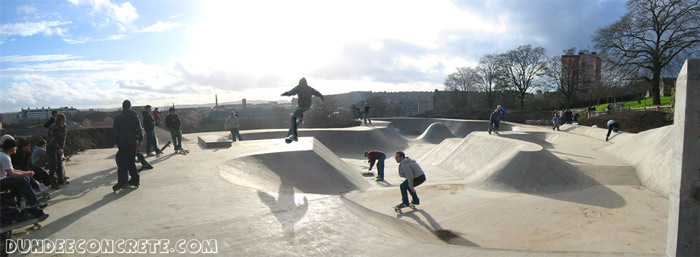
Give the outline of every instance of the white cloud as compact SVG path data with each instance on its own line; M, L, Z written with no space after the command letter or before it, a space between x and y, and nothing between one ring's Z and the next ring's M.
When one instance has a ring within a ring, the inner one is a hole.
M70 21L66 22L54 21L41 21L39 22L31 22L15 23L3 24L0 28L0 35L12 35L31 36L37 34L42 33L49 36L55 34L61 36L68 30L59 26L70 24L72 23Z
M21 5L23 6L17 6L18 13L19 12L21 12L27 14L31 14L36 12L38 10L35 7L26 5Z
M172 30L183 26L185 25L180 23L174 22L166 22L158 21L157 23L142 29L141 32L162 32Z
M122 31L126 31L127 28L130 27L132 22L139 17L136 9L130 2L126 2L119 4L112 3L110 0L68 0L76 6L85 5L91 5L93 10L93 15L101 15L109 22L116 22Z
M77 56L69 55L55 54L57 55L36 55L22 56L18 55L4 56L0 56L0 62L10 62L14 63L29 62L56 61L74 59L82 58Z
M84 44L90 42L110 41L111 40L123 40L125 35L119 34L115 35L113 35L106 38L96 39L94 39L90 37L85 37L77 39L72 39L64 38L63 41L69 44Z

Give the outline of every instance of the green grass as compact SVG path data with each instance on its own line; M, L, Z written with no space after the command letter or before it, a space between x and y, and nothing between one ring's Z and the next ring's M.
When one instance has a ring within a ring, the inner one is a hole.
M653 100L652 98L649 98L642 100L638 103L637 101L624 102L624 108L628 108L630 107L634 108L647 106L648 107L654 106L653 105ZM671 97L669 96L667 97L661 97L660 99L661 101L661 105L669 105ZM607 103L603 104L595 106L595 107L597 111L604 111L606 107L607 107L611 104Z

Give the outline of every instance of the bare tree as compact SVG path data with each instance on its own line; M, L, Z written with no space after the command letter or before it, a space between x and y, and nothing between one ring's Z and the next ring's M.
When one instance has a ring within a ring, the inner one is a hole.
M628 66L637 71L637 75L644 77L649 81L654 105L660 105L659 85L662 73L667 65L673 62L677 57L686 55L685 51L694 47L700 42L700 0L629 0L627 3L628 11L621 19L614 23L597 31L593 39L596 47L600 49L607 58L617 66Z
M478 78L476 70L474 68L466 67L459 67L456 72L449 74L444 83L446 89L454 91L469 91L475 89Z
M497 82L503 77L500 68L499 63L498 56L494 54L487 54L481 58L478 65L476 69L477 80L476 85L480 91L482 91L486 94L488 107L494 107L494 94L497 90L496 91Z
M582 81L581 80L582 65L579 61L578 57L574 59L568 58L561 56L554 56L549 59L548 65L549 65L547 76L548 79L551 84L556 85L556 90L563 95L566 100L566 107L569 108L573 99L578 92ZM564 51L565 54L572 55L576 48L572 48Z
M545 74L547 69L546 50L541 47L532 47L530 44L519 46L519 47L506 53L499 55L499 62L508 85L518 91L520 99L521 108L524 108L524 99L528 92L537 84L535 81Z

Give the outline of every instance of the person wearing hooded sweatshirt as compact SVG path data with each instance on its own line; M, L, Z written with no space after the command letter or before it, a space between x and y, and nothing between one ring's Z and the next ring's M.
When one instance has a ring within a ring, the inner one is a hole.
M113 190L116 191L129 187L138 188L140 182L140 178L134 160L136 157L136 149L141 148L143 141L142 127L135 111L131 110L131 104L129 100L125 100L122 105L123 109L121 113L114 119L113 128L115 139L115 143L118 147L117 157L118 177L118 182L113 186ZM131 180L128 179L131 175Z
M322 103L324 103L324 98L322 94L313 88L308 85L306 80L303 76L300 80L298 85L291 90L280 94L283 96L289 96L298 95L298 107L291 117L291 126L287 137L285 140L286 143L290 143L293 141L297 141L297 132L298 124L302 123L303 117L303 113L308 110L312 108L312 97L315 96L320 97Z
M417 195L415 188L425 182L426 177L422 169L415 160L410 158L406 157L404 152L398 151L400 152L396 152L395 157L396 162L399 163L399 176L407 179L400 185L400 187L402 198L402 203L396 206L396 208L401 208L408 207L409 205L407 193L410 192L412 199L411 204L415 205L419 205L420 201Z
M491 134L492 128L495 133L498 134L499 126L501 115L500 109L501 107L499 104L496 109L491 113L490 118L490 122L488 131L490 135Z

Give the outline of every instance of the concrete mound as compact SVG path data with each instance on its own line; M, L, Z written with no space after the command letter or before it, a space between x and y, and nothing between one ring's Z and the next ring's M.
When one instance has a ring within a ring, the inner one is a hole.
M456 137L444 123L436 122L430 125L417 139L426 142L434 144L438 144L447 138L451 138Z
M487 120L467 120L445 119L421 118L383 118L380 120L392 122L390 126L399 130L402 134L413 135L419 135L425 131L430 125L437 122L442 123L457 137L464 137L472 132L479 131L487 131L489 123ZM502 131L509 131L513 130L513 126L505 122L501 122L499 128Z
M295 191L303 193L336 195L350 191L367 188L368 184L356 170L344 162L317 140L312 138L305 140L300 139L299 144L308 144L308 150L285 152L276 152L259 154L241 157L226 162L218 167L220 176L226 180L237 185L248 187L267 192L276 192L284 187L293 187Z
M467 184L472 187L498 191L512 191L528 193L551 193L576 190L590 186L594 184L594 180L574 166L567 163L546 150L542 146L528 142L489 135L484 132L470 133L465 139L447 139L420 158L422 162L441 167L465 179Z

